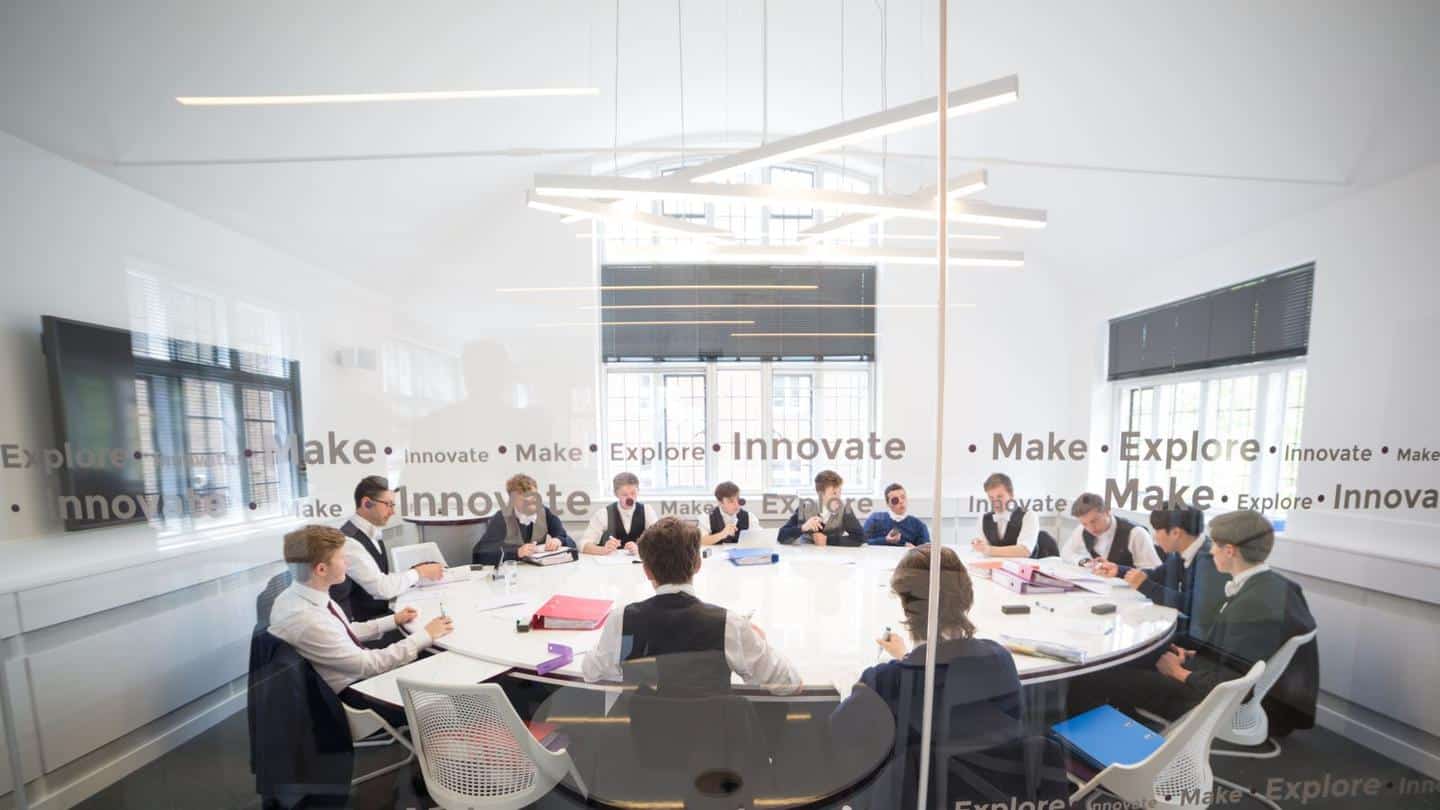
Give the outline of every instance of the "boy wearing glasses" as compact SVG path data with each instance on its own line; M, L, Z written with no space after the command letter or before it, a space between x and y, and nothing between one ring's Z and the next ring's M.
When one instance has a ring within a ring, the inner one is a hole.
M865 541L871 545L914 546L929 544L930 540L927 526L919 519L908 514L908 498L905 489L898 483L892 483L883 492L888 511L870 513L864 525Z
M421 579L438 580L444 577L444 567L437 563L424 563L402 572L391 572L387 552L382 537L382 529L395 514L395 494L384 477L368 476L359 482L354 492L355 512L339 530L347 538L343 548L348 571L346 579L331 588L331 599L342 607L352 620L363 622L390 615L387 602L417 584Z

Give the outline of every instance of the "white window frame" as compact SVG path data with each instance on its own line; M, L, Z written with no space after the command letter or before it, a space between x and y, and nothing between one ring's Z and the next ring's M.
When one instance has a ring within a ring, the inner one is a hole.
M1164 487L1168 482L1168 475L1156 481L1144 478L1143 461L1128 462L1121 460L1120 435L1129 430L1127 404L1130 390L1144 388L1156 388L1194 382L1202 383L1198 429L1202 440L1216 437L1215 426L1208 423L1210 398L1216 395L1217 383L1223 380L1254 376L1258 378L1255 408L1255 432L1243 438L1256 438L1261 450L1249 469L1249 495L1268 495L1280 492L1285 450L1286 389L1292 370L1306 370L1305 357L1111 381L1111 452L1107 454L1107 476L1123 483L1127 478L1127 464L1142 465L1136 474L1141 488L1156 485ZM1204 461L1197 461L1184 473L1182 483L1213 485L1206 477ZM1234 510L1239 493L1216 490L1214 506L1223 511ZM1148 425L1137 427L1142 437L1159 439L1159 409L1153 407ZM1276 509L1266 513L1268 517L1284 519L1286 510ZM1303 426L1304 404L1302 400L1300 415ZM1278 448L1275 454L1269 452L1270 446ZM1229 497L1225 503L1219 500L1222 495ZM1300 490L1301 484L1297 476L1296 489Z
M774 374L812 374L825 371L863 371L867 377L865 388L869 421L866 431L879 433L875 384L876 370L874 361L710 361L638 362L602 362L602 392L609 392L609 375L613 373L649 373L655 378L651 388L657 414L654 443L658 444L664 440L663 393L663 376L703 373L705 377L706 425L705 452L705 488L660 486L649 490L657 495L683 496L704 496L719 481L718 456L731 452L729 437L718 436L719 418L717 372L729 369L758 369L761 373L762 435L768 437L773 431L772 388ZM612 460L610 454L609 412L608 394L602 394L600 419L604 445L602 449L602 473L605 481L627 468L627 460ZM808 492L810 486L776 488L772 482L770 463L761 463L762 491L768 493ZM880 472L877 462L867 458L862 464L864 480L846 483L861 489L873 488ZM824 396L812 399L812 425L824 424ZM717 441L723 446L720 454L713 453L711 445ZM818 466L824 462L818 458L808 463ZM656 462L664 469L664 460Z

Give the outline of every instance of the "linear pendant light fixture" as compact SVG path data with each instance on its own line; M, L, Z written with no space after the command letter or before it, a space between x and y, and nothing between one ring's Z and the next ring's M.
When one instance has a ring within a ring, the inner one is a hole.
M891 218L889 215L864 212L852 212L822 222L800 231L797 237L802 244L834 235L854 227ZM967 195L964 176L949 179L947 183L947 195L951 200ZM906 196L920 203L933 206L936 198L936 190L933 185ZM983 238L999 238L997 237L979 237Z
M527 195L527 205L537 210L566 214L578 214L598 219L626 224L650 230L686 236L707 241L728 241L734 238L730 232L672 217L667 217L605 204L587 199L554 197L542 199L537 197L538 190Z
M598 218L613 218L619 212L614 204L602 202L581 205L581 201L621 199L717 202L755 206L789 205L909 218L934 219L937 215L933 196L877 194L802 187L749 184L698 183L674 179L674 173L660 178L641 178L544 174L535 176L535 187L529 197L531 207L538 207L537 202L551 202L550 210L570 209L565 213L585 213ZM1043 211L996 205L955 198L986 189L986 173L982 170L965 174L949 197L949 219L964 223L1016 228L1045 228L1047 215ZM666 221L681 222L677 218L643 215L658 228Z
M723 290L732 291L740 290L753 291L818 291L818 285L809 284L627 284L625 285L598 285L535 287L513 287L495 288L497 293L608 292L637 292L676 291L680 290L695 291Z
M757 206L789 205L902 214L920 211L928 206L933 208L933 193L929 200L911 199L911 195L892 195L767 184L734 184L693 182L675 179L674 173L657 178L644 178L546 174L536 175L534 179L534 195L541 197L574 197L596 199L686 200L704 202L724 202ZM953 199L982 191L988 186L985 170L978 170L958 178L950 196Z
M501 98L570 96L594 96L599 94L598 87L557 87L553 88L521 88L445 91L357 93L293 95L233 96L179 96L174 99L183 106L269 106L458 100Z
M676 172L671 177L699 182L716 180L737 172L770 165L836 149L843 145L870 140L938 121L938 99L932 97L790 137ZM948 93L948 117L983 111L1017 101L1019 97L1019 76L1012 75Z

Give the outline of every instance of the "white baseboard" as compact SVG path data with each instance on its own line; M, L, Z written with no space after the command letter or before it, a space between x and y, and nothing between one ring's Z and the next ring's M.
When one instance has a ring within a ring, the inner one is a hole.
M57 787L50 787L47 783L55 779L57 774L48 774L28 784L29 806L32 810L67 810L170 752L244 708L248 694L242 689L211 706L158 731L96 768L76 777ZM135 734L145 734L146 730L141 728Z

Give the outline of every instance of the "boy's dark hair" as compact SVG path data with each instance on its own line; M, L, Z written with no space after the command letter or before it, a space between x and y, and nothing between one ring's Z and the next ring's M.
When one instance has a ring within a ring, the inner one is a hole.
M883 493L885 501L888 503L890 493L897 490L905 490L904 486L898 483L892 483L886 487Z
M832 470L823 470L815 476L814 482L817 494L831 487L841 487L843 484L843 479L839 474Z
M378 496L383 492L390 491L390 487L386 478L376 475L372 475L361 479L354 492L354 501L356 508L360 507L364 499L378 500Z
M716 500L720 501L730 497L738 497L740 490L737 484L730 481L725 481L716 486L714 493Z
M639 553L645 567L658 585L685 584L691 581L701 559L699 530L695 525L672 515L664 517L646 528L638 542Z
M1073 503L1070 512L1071 516L1079 518L1093 511L1108 511L1104 499L1096 493L1086 492L1077 497Z
M1180 503L1176 503L1169 509L1153 510L1150 515L1150 524L1153 529L1158 530L1179 529L1190 535L1198 537L1204 529L1204 515L1199 509Z

